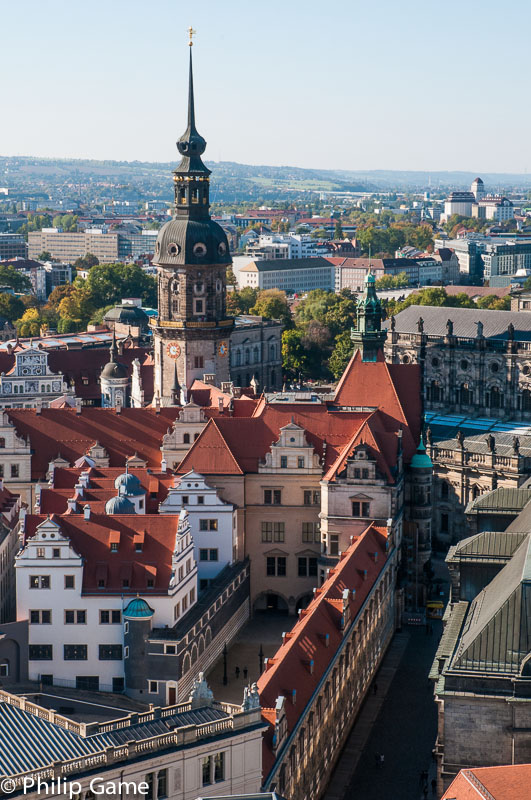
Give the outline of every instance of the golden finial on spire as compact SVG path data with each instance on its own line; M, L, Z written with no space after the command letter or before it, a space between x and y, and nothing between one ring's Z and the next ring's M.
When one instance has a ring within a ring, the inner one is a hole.
M192 26L190 26L188 30L189 38L189 46L192 47L193 45L193 36L196 35L197 32L194 30Z

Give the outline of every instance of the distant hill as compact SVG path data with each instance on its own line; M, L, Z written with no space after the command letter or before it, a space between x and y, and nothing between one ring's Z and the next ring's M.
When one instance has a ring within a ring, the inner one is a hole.
M379 170L359 171L307 169L288 166L248 165L232 162L206 162L212 170L212 200L226 203L258 200L277 202L298 199L310 199L313 192L373 192L425 190L430 187L434 190L469 187L477 172L436 172ZM0 157L0 186L5 186L24 196L40 196L44 193L52 196L77 197L90 202L100 202L111 199L147 199L154 197L170 200L172 195L171 171L176 163L102 161L81 159L48 159L29 157ZM480 173L488 189L498 191L530 188L531 175Z

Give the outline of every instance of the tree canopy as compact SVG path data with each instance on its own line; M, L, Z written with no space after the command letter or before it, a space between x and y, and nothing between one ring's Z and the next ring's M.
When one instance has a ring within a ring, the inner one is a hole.
M14 289L15 292L19 293L26 292L31 290L31 280L21 272L11 265L0 264L0 286L8 286Z

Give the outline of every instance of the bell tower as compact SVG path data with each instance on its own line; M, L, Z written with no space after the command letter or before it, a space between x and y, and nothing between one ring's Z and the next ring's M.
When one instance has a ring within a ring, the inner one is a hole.
M192 52L194 30L190 29L188 126L176 145L182 159L173 173L175 200L173 218L160 229L157 239L154 260L158 274L158 316L152 322L155 361L154 372L154 394L165 405L174 405L176 382L186 393L195 379L202 379L205 373L214 374L216 385L229 380L230 334L235 321L226 315L226 269L232 263L225 231L210 217L209 196L210 171L200 159L206 148L206 140L196 131Z
M382 307L375 288L375 277L370 269L365 278L365 289L357 304L357 327L351 329L351 339L354 344L354 349L361 351L362 361L371 362L377 361L378 351L382 349L386 338L386 330L381 328L382 315Z

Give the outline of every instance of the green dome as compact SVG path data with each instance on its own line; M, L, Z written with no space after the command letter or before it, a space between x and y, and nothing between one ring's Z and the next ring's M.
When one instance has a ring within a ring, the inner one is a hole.
M433 464L431 459L428 455L422 438L415 454L412 459L410 464L411 468L416 469L433 469Z
M131 501L127 497L121 494L108 500L105 507L106 514L114 515L117 514L132 514L136 513L135 507Z
M154 611L143 598L137 597L130 601L123 613L124 618L130 619L149 618L154 615Z

